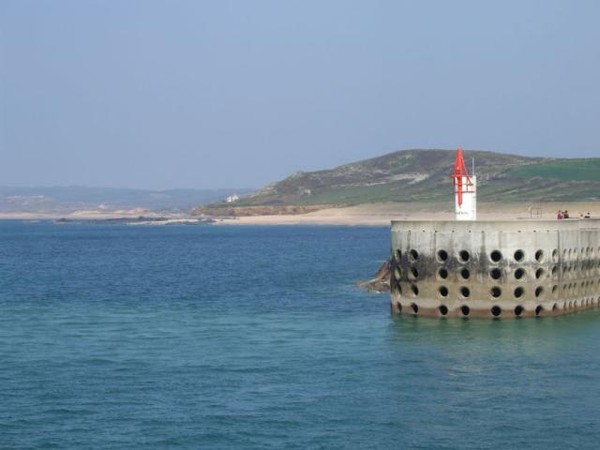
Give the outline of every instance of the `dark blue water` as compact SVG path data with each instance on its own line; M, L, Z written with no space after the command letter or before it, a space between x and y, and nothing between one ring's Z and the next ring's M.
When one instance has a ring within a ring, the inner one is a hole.
M492 321L395 318L389 315L389 296L369 294L356 287L356 280L370 277L389 253L389 231L384 228L298 227L138 227L111 225L56 225L45 223L0 222L0 448L38 449L157 449L172 448L249 449L455 449L527 448L534 449L597 448L600 441L600 313L596 311L558 318Z

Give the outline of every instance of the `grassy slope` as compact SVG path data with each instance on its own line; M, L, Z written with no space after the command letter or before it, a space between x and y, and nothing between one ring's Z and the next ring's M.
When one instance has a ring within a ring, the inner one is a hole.
M265 188L256 195L242 200L241 205L281 205L285 204L314 205L322 204L353 205L378 202L427 202L444 201L452 191L452 181L450 176L453 170L455 151L445 150L405 150L346 165L330 170L295 174L280 182ZM585 200L600 198L600 158L588 159L561 159L533 158L482 151L469 151L465 153L470 167L471 157L475 160L478 179L478 200L483 201L526 202L544 201Z
M571 181L600 181L600 158L593 159L577 159L569 160L563 159L540 163L532 166L514 168L508 171L510 175L518 177L537 177Z

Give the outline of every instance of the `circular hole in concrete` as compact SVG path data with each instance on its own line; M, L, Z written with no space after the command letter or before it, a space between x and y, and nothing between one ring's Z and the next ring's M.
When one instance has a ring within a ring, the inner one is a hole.
M558 286L557 285L553 285L552 289L552 293L555 294L558 288Z
M491 278L496 280L501 278L502 272L500 269L496 268L495 268L491 270L490 273Z
M447 279L448 275L448 270L444 268L440 268L438 272L438 275L440 279Z
M470 277L470 271L468 269L464 268L460 271L460 273L462 278L466 280L468 280Z
M418 296L419 294L419 290L417 285L413 284L411 286L411 290L414 296Z
M519 280L523 278L525 275L525 270L522 268L517 268L514 273L514 277Z
M520 262L524 259L524 254L523 250L519 250L521 249L514 251L514 257L515 261Z
M411 308L415 314L418 313L419 308L417 304L413 303L411 303Z
M502 312L500 307L496 305L495 305L491 308L491 312L494 317L496 317L500 316L501 312Z
M558 250L556 249L555 248L552 252L552 259L555 263L558 259Z
M491 288L490 293L493 296L491 297L497 298L501 296L501 291L500 287L496 286Z
M468 262L470 258L470 253L466 250L461 250L459 253L459 260L464 263L464 262Z
M538 262L542 262L544 255L544 254L543 250L539 249L541 250L537 250L535 254L535 258Z
M539 286L535 289L535 298L540 297L543 292L543 287Z
M470 295L470 291L468 287L463 286L463 287L460 288L460 295L465 298L468 298Z
M552 276L555 276L558 272L558 266L554 265L551 270L551 272Z
M394 271L394 275L396 280L400 280L402 275L402 272L400 267L396 267Z
M402 305L399 301L396 305L398 313L402 312Z
M448 254L446 250L440 249L437 253L438 260L441 262L444 262L448 260Z
M419 257L419 253L414 249L411 249L409 252L409 257L412 262L417 261Z
M460 309L463 316L468 316L470 313L470 308L466 305L462 305Z
M402 257L402 253L400 249L397 249L395 253L396 260L399 261L400 261Z
M439 308L438 308L441 314L442 315L444 316L448 314L448 307L445 305L440 305Z
M544 269L542 268L538 268L535 273L535 275L536 279L540 279L543 275L544 273Z
M449 291L447 287L445 286L440 286L438 290L439 294L443 297L447 297L449 293Z
M413 279L417 279L419 274L418 269L415 267L411 267L410 270L411 278Z
M491 252L490 257L491 260L496 263L501 261L502 259L502 254L499 250L495 250Z
M543 310L543 307L540 305L538 305L535 309L535 314L536 316L540 316Z
M554 312L558 310L558 307L557 303L554 303L552 309L553 313Z
M519 298L523 296L524 292L524 289L521 287L516 287L514 291L514 296L515 298Z
M522 315L522 314L524 310L523 306L519 305L517 305L514 310L514 312L517 317Z

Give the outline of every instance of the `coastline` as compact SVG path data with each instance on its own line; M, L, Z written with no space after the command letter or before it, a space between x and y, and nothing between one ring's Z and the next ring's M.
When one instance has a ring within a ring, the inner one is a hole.
M219 226L272 225L304 225L389 226L392 220L455 220L451 202L443 203L379 203L349 207L329 208L304 214L293 214L229 217L214 217L211 224ZM558 210L568 209L571 214L571 218L576 219L589 212L595 218L600 217L600 201L569 202L550 202L537 204L515 203L508 204L491 202L478 204L477 219L482 221L491 220L544 220L555 219ZM0 212L0 220L59 220L74 221L97 220L138 220L143 217L150 219L149 224L161 225L155 219L162 219L166 223L188 223L197 219L201 221L207 217L194 217L180 213L163 213L141 209L111 211L87 210L69 212L64 214L49 212Z
M277 215L251 216L217 219L215 225L337 225L360 226L390 226L392 220L454 220L454 212L447 202L429 204L407 203L383 203L340 208L332 208L301 215ZM478 206L477 219L481 221L508 220L545 220L556 219L556 214L559 209L568 209L571 213L571 219L577 219L582 214L590 213L594 217L600 217L600 201L587 201L586 202L558 203L552 202L536 204L516 203L509 204L497 203L482 203Z

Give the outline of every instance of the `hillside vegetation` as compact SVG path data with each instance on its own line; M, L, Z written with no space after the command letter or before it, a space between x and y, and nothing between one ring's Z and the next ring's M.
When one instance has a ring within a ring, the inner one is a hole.
M404 150L326 170L311 172L298 172L283 180L268 186L236 203L236 206L269 205L331 205L346 206L377 202L433 202L447 200L452 194L452 174L456 150ZM525 202L589 200L600 198L600 158L580 159L535 158L484 151L464 151L469 170L473 159L478 180L478 201Z

